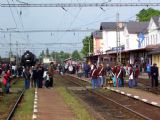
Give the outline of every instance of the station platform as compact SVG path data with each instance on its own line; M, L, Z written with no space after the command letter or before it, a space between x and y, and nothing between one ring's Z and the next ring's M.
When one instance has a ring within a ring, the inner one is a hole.
M35 98L36 96L34 103L34 110L33 119L42 120L76 120L76 119L73 112L72 111L67 105L64 101L62 97L54 88L52 89L43 88L41 89L37 89L35 93ZM37 96L36 94L37 92Z
M134 88L122 87L107 87L105 88L115 92L125 95L129 97L132 97L133 98L141 101L155 106L160 107L160 95L152 94L154 93L149 92L139 89Z
M137 89L133 87L134 88L129 88L128 86L124 87L115 87L107 86L109 87L104 87L104 89L106 89L116 92L120 94L125 95L129 97L131 97L135 99L139 100L148 104L150 104L157 107L160 107L160 95L155 94L150 92L139 89ZM76 76L78 75L69 75L71 76L85 81L90 82L91 82L90 78L86 78L82 77L80 78Z

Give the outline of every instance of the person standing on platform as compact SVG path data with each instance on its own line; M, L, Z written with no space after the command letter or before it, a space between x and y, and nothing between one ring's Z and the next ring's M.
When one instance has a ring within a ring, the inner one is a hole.
M49 86L49 87L53 87L54 81L53 80L54 70L54 66L53 62L51 62L49 67L48 70L50 80L48 81L50 81Z
M116 81L117 75L116 77L117 66L112 66L111 71L112 76L113 86L116 87Z
M34 86L36 89L37 85L37 77L38 79L37 70L37 65L35 65L32 70L32 88Z
M128 68L128 72L129 78L128 84L129 88L131 88L135 86L134 75L133 66L130 64Z
M24 69L23 76L25 80L25 89L29 89L30 87L30 79L31 75L29 67L27 67Z
M91 71L91 76L90 74L91 78L92 88L93 89L97 88L97 83L98 75L96 66L94 65L93 69Z
M146 67L146 71L148 74L149 80L151 76L151 65L148 63Z
M37 86L38 88L42 88L43 84L43 76L44 70L42 66L41 65L41 64L38 65L37 74Z
M105 83L104 78L104 69L103 65L100 64L97 70L98 72L98 85L101 87L103 87Z
M151 68L151 87L158 87L158 79L159 73L158 68L156 63L155 62Z
M140 72L138 65L137 64L134 72L134 74L135 86L139 85L138 84L138 79Z
M85 77L88 78L89 76L88 75L90 70L90 66L86 63L84 65L84 69Z

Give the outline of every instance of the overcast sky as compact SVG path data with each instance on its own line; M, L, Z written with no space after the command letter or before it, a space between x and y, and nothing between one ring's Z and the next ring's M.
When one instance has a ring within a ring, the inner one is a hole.
M119 12L120 14L120 21L127 21L136 19L136 14L142 9L148 7L103 7L103 9L96 7L90 8L65 8L65 11L61 8L10 8L4 8L0 7L0 28L5 30L8 28L16 28L16 30L22 30L45 29L54 29L58 30L69 29L99 29L100 23L103 22L116 21L116 13ZM90 35L91 32L63 32L50 32L46 33L11 33L11 42L16 44L16 40L19 44L22 43L29 43L29 45L19 45L18 48L19 53L24 51L28 49L38 55L42 50L48 47L50 51L60 51L62 50L67 52L71 52L75 50L81 50L82 47L82 40L86 35ZM17 1L22 1L28 3L69 3L80 2L84 3L89 2L96 2L100 3L109 1L107 0L8 0L9 3L20 3ZM0 43L7 43L5 44L0 44L0 56L7 56L9 51L9 44L10 40L9 33L0 33ZM160 0L109 0L112 2L160 2ZM71 43L69 42L76 43L81 43L81 44L67 45L59 45L61 44L56 45L52 44L48 46L37 44L40 43ZM16 47L14 44L12 47L12 51L15 53ZM0 0L0 3L7 3L7 0ZM156 9L160 9L160 7L153 7Z

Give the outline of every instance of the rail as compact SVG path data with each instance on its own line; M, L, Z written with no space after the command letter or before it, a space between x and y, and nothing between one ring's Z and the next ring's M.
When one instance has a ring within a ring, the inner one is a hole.
M94 91L87 88L81 84L77 82L70 80L69 81L79 86L84 87L85 87L88 92L95 94L95 95L100 97L106 100L110 101L115 104L121 107L122 107L127 110L141 117L142 118L146 119L147 120L152 120L152 119L140 113L138 113L138 112L131 109L119 103L112 99L108 98L103 95L99 94L99 93Z
M25 91L25 89L23 89L21 93L16 102L9 113L7 118L5 119L7 120L11 120L11 119L13 116L17 107L23 96Z

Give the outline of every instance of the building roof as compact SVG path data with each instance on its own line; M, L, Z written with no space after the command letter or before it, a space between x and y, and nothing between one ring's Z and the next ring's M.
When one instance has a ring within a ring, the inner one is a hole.
M152 18L157 26L158 28L160 26L159 22L160 16L156 16L152 17Z
M102 39L102 31L96 31L92 33L93 37L93 38L97 38Z
M127 29L129 33L133 34L137 34L143 32L141 33L146 33L147 31L147 27L148 29L149 22L128 22L127 24L126 22Z
M114 31L116 31L117 27L116 28L117 24L116 22L102 22L100 26L100 30ZM119 23L121 26L119 30L123 30L124 28L124 23L121 22Z

